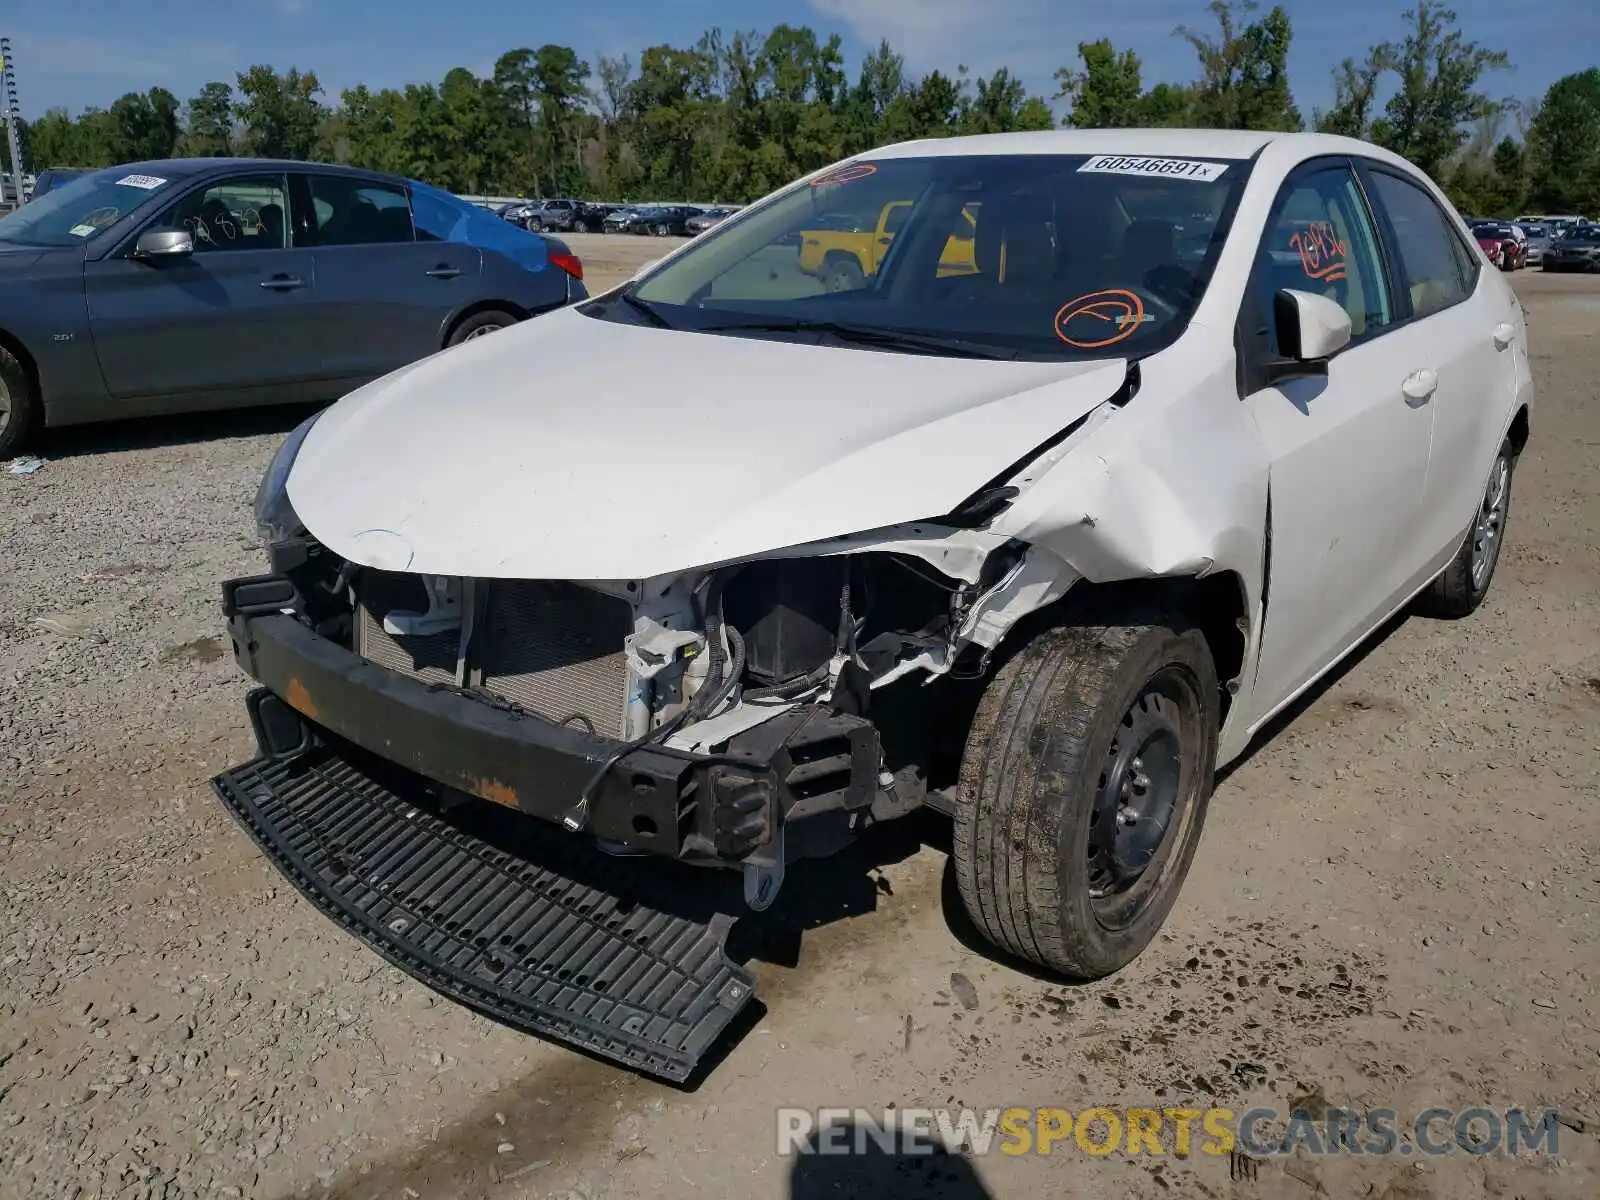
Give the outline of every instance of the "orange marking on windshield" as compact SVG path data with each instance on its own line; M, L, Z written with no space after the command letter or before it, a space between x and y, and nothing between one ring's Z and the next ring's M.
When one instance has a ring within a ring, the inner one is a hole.
M1138 295L1125 289L1108 289L1077 297L1063 305L1055 315L1054 326L1057 337L1068 345L1079 349L1092 350L1115 344L1130 337L1140 329L1145 319L1144 303ZM1072 335L1068 327L1076 323L1081 331L1094 331L1097 336L1090 338ZM1107 336L1098 336L1104 333L1103 325L1110 325L1113 331ZM1099 326L1084 322L1101 322Z
M840 185L870 176L876 173L877 169L876 165L869 163L858 163L845 165L823 173L812 180L810 186L814 189Z

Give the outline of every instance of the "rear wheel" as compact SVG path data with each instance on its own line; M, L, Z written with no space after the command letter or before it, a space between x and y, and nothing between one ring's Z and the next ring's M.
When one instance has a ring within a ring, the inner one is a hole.
M671 231L669 225L662 223L655 226L655 234L659 237L666 237L670 235Z
M20 446L37 421L39 411L37 394L32 381L19 359L0 346L0 459L5 459Z
M518 319L514 314L501 310L487 310L473 315L460 322L452 331L446 343L447 347L456 346L468 340L473 340L518 323Z
M1425 615L1449 619L1464 617L1474 612L1486 596L1498 562L1511 507L1511 488L1516 460L1516 451L1509 437L1502 445L1493 465L1473 526L1453 560L1418 598L1416 609Z
M1152 939L1174 903L1197 846L1212 788L1221 708L1215 666L1200 630L1176 615L1154 614L1133 624L1072 626L1046 632L1018 651L988 684L975 716L963 758L954 842L957 879L964 906L976 924L996 945L1062 975L1085 980L1109 975L1135 958Z

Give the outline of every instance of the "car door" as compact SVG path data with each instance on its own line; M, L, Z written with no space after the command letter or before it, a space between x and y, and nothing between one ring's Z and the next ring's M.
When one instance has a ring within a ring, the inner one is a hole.
M480 252L468 245L417 239L407 188L397 182L347 174L301 172L291 178L297 196L302 196L308 220L294 231L297 242L313 249L319 285L317 289L318 341L331 372L350 382L375 378L441 349L447 319L474 295L481 268Z
M1433 414L1421 372L1436 364L1426 346L1403 330L1374 218L1348 160L1316 160L1291 175L1280 191L1258 252L1239 330L1242 391L1270 461L1270 556L1265 617L1250 719L1254 725L1296 693L1383 618L1414 568L1415 544L1431 442ZM1285 288L1327 295L1351 316L1352 341L1326 364L1326 372L1269 383L1263 368L1279 354L1271 300Z
M1409 319L1430 349L1438 386L1433 402L1433 443L1424 491L1416 557L1421 573L1455 550L1478 510L1488 473L1516 397L1520 347L1515 338L1517 302L1484 269L1482 258L1465 241L1432 194L1420 183L1389 167L1371 162L1363 165L1369 193L1387 229Z
M211 178L191 188L139 229L188 229L195 252L183 257L147 261L132 255L136 234L104 259L85 263L85 290L91 335L109 394L117 398L189 395L200 397L245 390L279 388L317 378L322 371L314 349L314 265L309 253L290 248L285 237L291 205L282 173L252 171Z

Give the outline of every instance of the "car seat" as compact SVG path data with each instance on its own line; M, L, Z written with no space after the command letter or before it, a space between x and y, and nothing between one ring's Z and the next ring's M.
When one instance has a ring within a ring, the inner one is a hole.
M282 248L284 244L284 215L281 206L274 203L267 203L259 209L259 216L263 248Z

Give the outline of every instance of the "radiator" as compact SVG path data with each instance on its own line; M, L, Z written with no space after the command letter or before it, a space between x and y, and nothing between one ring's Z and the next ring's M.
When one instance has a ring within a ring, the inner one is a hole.
M629 602L560 581L480 581L487 594L470 646L468 681L542 717L610 736L624 735L627 680L624 641L633 626ZM384 667L427 682L454 682L461 636L455 631L412 637L395 637L382 630L383 616L393 609L422 610L427 602L419 579L407 575L365 570L357 583L356 651L364 657Z

